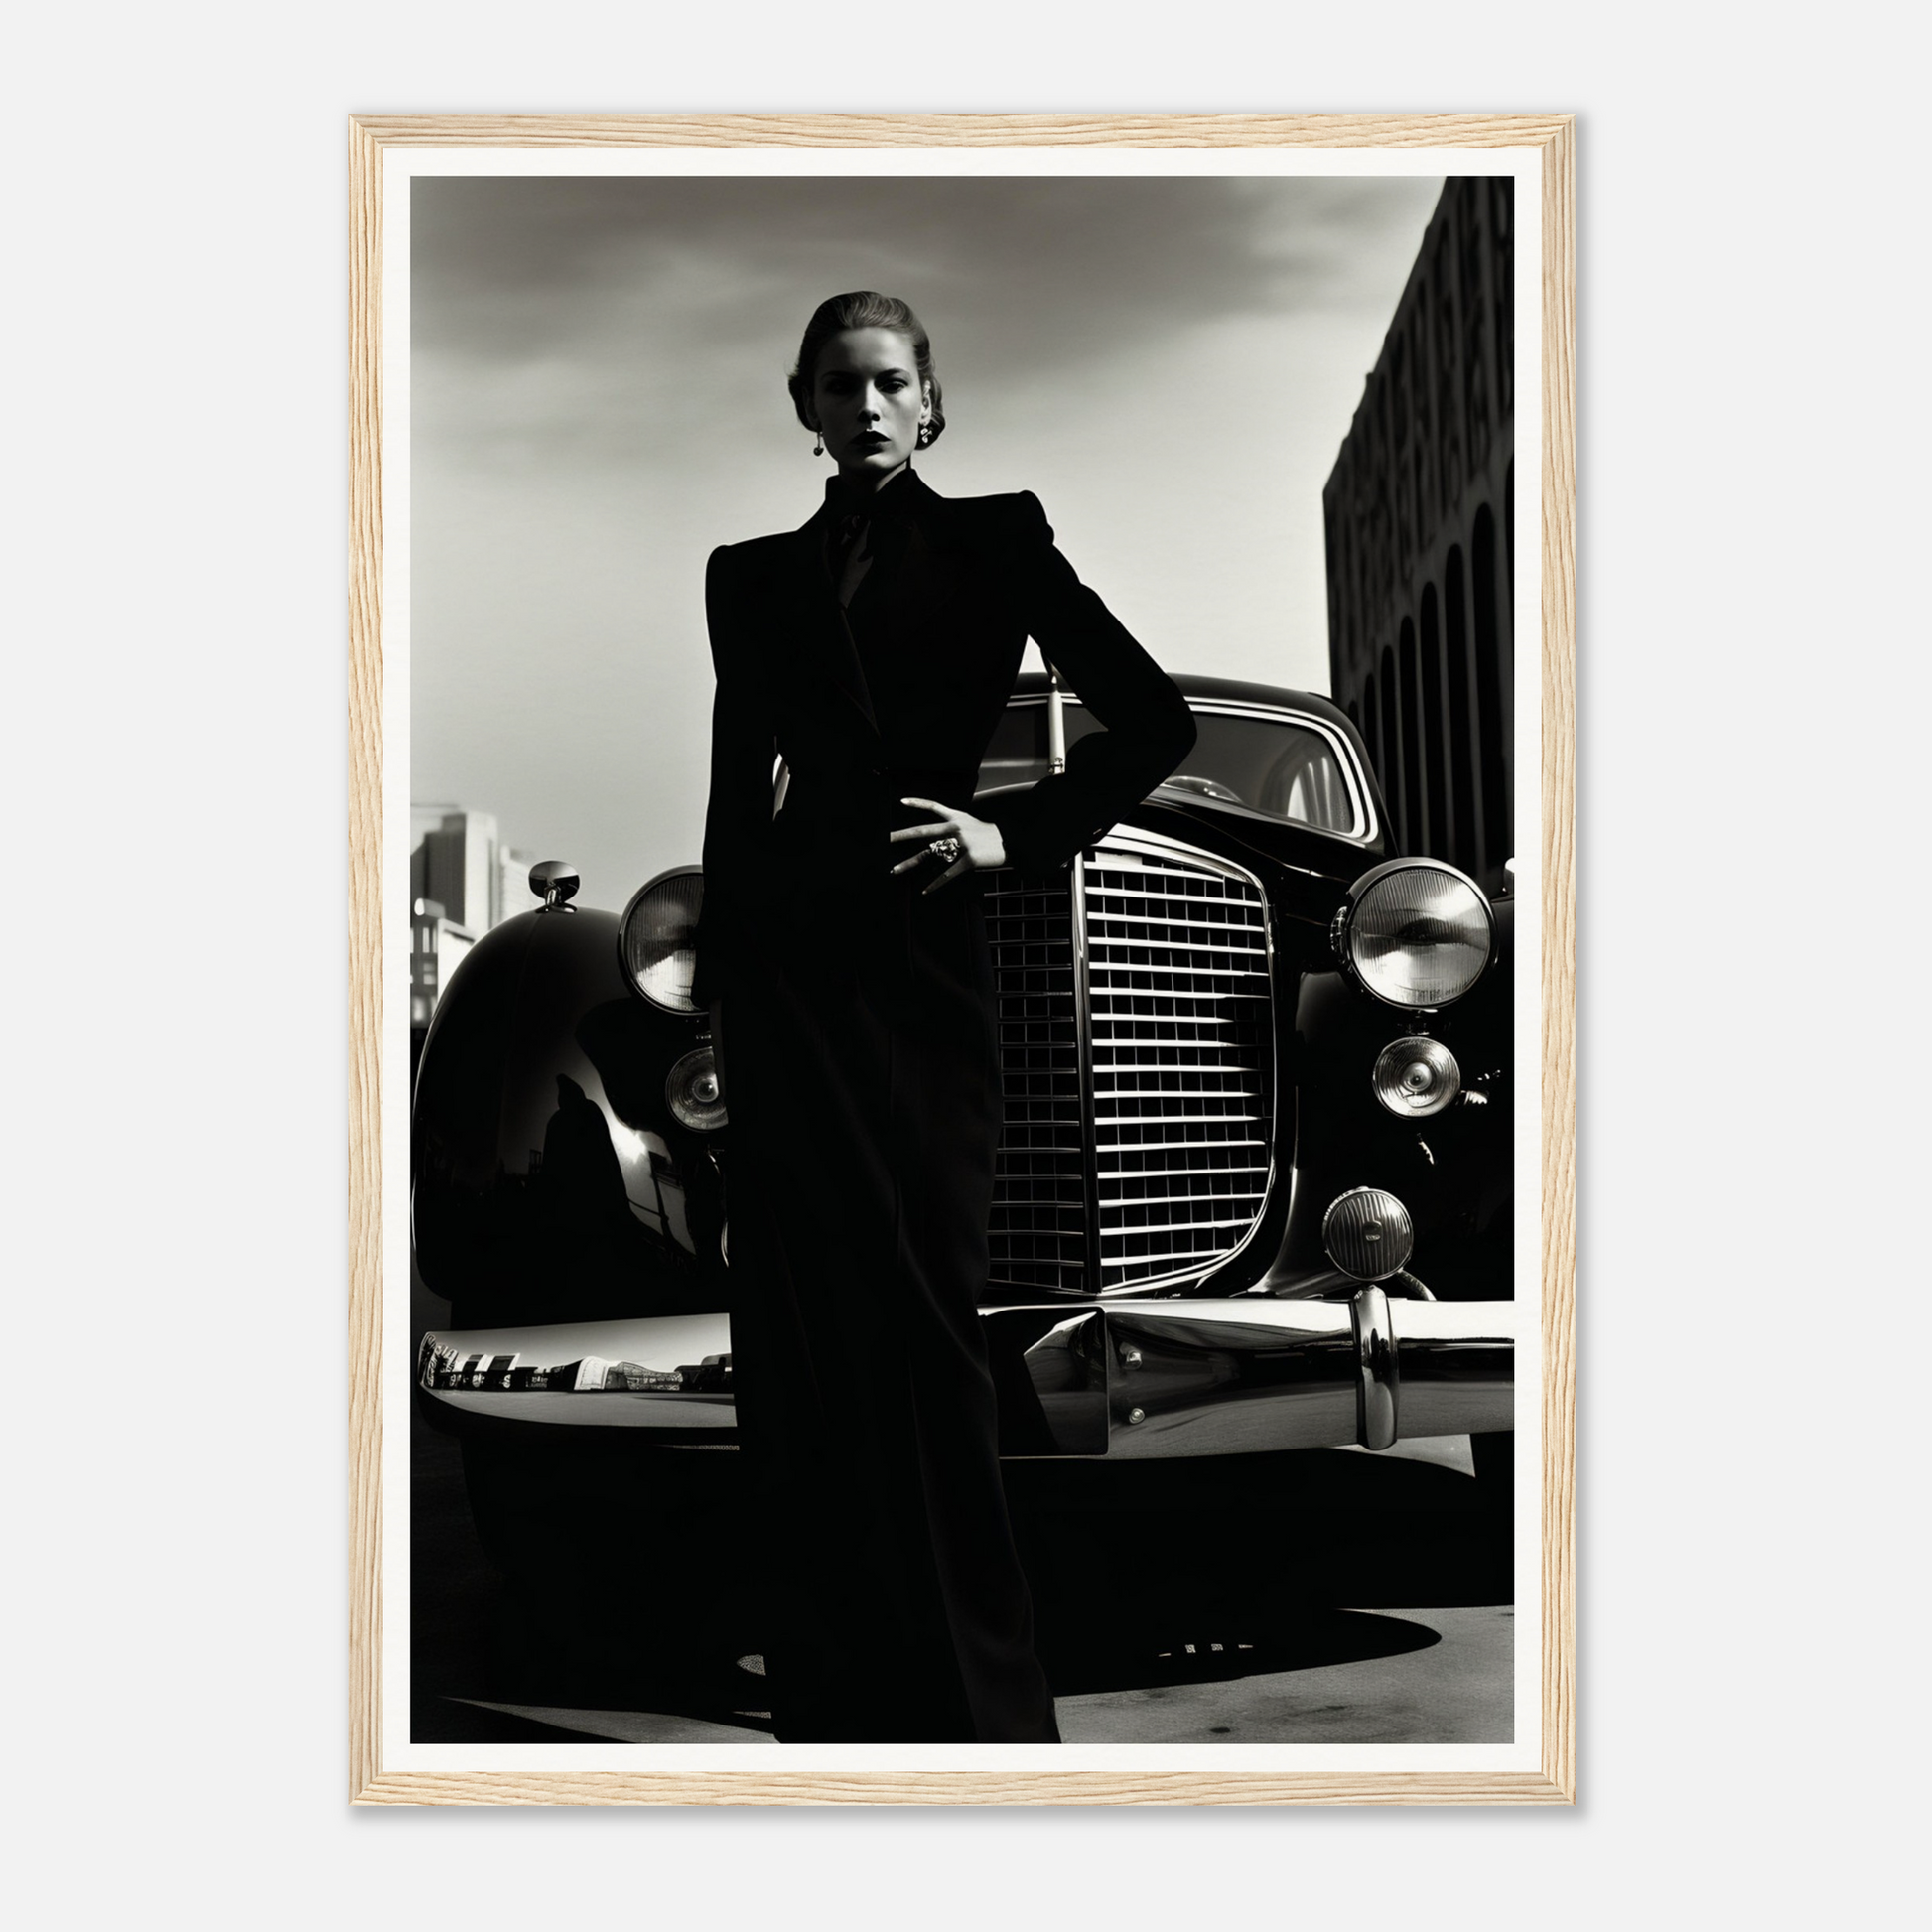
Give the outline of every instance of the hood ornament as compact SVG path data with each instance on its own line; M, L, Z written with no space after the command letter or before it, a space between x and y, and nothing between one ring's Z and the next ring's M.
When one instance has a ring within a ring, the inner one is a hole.
M533 866L528 875L529 890L543 899L540 912L574 912L576 908L567 902L579 890L580 876L576 868L561 860L545 860Z

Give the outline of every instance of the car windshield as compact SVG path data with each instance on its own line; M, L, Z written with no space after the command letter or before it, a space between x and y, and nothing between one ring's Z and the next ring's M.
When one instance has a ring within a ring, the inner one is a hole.
M1319 830L1352 835L1358 828L1349 784L1333 743L1323 733L1293 719L1196 710L1197 742L1181 767L1161 789L1205 797ZM1035 781L1048 771L1046 703L1011 705L996 729L980 771L979 788ZM1070 700L1062 706L1067 746L1099 728L1090 712Z

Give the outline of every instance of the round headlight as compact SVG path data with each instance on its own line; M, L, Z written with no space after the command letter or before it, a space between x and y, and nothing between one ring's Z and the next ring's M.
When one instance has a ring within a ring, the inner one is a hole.
M625 972L636 989L656 1006L678 1013L696 1013L692 990L696 967L695 934L702 901L703 876L698 868L685 868L661 876L640 890L627 904L620 929L620 953Z
M1335 920L1334 941L1340 960L1368 992L1391 1005L1413 1009L1444 1007L1468 992L1485 970L1493 950L1493 918L1487 898L1473 881L1452 868L1434 860L1398 860L1376 868L1357 881Z
M729 1115L721 1095L715 1059L708 1045L683 1055L667 1074L665 1090L667 1103L680 1124L696 1132L712 1132L726 1124Z
M1456 1098L1460 1085L1459 1068L1451 1052L1438 1040L1418 1035L1397 1039L1386 1046L1376 1060L1371 1080L1378 1101L1390 1112L1405 1118L1425 1118L1441 1112Z
M1339 1195L1327 1208L1322 1225L1322 1244L1338 1270L1360 1282L1377 1282L1403 1270L1414 1251L1414 1232L1411 1217L1400 1200L1384 1190L1361 1186Z

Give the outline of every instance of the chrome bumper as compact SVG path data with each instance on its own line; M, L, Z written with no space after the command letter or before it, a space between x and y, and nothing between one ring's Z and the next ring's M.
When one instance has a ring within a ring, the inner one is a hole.
M1000 1401L1003 1456L1149 1459L1354 1446L1371 1449L1513 1429L1514 1302L1443 1303L1390 1298L1367 1287L1345 1302L1241 1300L1085 1303L990 1309L981 1313ZM453 1431L502 1425L645 1432L664 1444L731 1447L736 1440L728 1316L717 1314L426 1335L417 1363L417 1381L432 1420Z

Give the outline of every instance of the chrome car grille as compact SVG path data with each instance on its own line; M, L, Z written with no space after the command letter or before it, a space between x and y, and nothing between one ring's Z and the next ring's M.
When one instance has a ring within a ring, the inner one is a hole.
M1118 838L1085 853L1069 875L1049 882L1003 871L988 878L986 907L998 989L1005 1121L991 1225L994 1286L1065 1293L1104 1292L1199 1274L1234 1251L1250 1232L1264 1205L1271 1172L1273 1049L1265 897L1252 875L1202 854Z
M1070 888L1064 880L1036 881L1003 869L988 879L984 904L998 990L1003 1126L990 1227L993 1283L1081 1293L1087 1286L1086 1151L1089 1138L1082 1101L1082 1057L1076 1008Z

